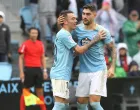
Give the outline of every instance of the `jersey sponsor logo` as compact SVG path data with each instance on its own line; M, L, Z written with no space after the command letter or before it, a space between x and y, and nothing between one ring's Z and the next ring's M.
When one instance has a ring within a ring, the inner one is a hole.
M91 41L89 38L83 38L81 41L81 45L83 46L87 44Z

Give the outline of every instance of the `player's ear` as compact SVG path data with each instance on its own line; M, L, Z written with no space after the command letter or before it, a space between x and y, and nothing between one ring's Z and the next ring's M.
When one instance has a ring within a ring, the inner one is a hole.
M97 13L95 10L93 13L94 19L96 17Z
M68 24L67 20L64 20L64 24L68 25L66 24Z

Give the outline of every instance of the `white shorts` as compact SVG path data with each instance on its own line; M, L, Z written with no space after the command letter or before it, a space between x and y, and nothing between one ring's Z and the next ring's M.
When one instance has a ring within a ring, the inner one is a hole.
M63 80L51 79L53 92L53 96L57 96L62 98L69 99L69 81Z
M92 73L80 73L79 75L78 82L78 86L76 90L76 96L79 97L89 97L89 95L97 95L106 97L107 95L107 90L106 86L107 78L107 70L102 70L104 71L100 71Z

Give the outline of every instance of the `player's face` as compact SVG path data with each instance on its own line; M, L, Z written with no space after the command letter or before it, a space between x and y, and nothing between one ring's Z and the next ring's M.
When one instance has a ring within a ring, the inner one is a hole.
M95 11L93 12L88 9L84 9L82 13L82 18L84 25L89 25L93 22L96 15L96 12Z
M73 13L69 13L68 15L67 13L67 20L66 20L68 27L72 30L76 28L77 21L76 17Z
M37 40L38 35L38 31L36 29L32 29L29 34L30 35L30 39L35 40Z

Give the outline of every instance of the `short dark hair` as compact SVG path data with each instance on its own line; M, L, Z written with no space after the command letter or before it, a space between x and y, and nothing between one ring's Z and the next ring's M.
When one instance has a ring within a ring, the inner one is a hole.
M67 16L67 14L72 13L74 13L72 11L68 10L63 10L62 12L61 10L60 16L68 17Z
M91 4L87 4L83 6L83 9L88 9L93 12L93 11L97 11L97 7L95 5Z
M67 15L70 13L74 13L72 11L68 10L63 10L62 12L61 10L60 16L64 16L62 17L67 18ZM63 26L63 23L60 25Z
M33 30L37 30L38 31L38 35L37 40L40 40L40 30L39 29L35 27L32 27L28 29L28 33L29 33Z

